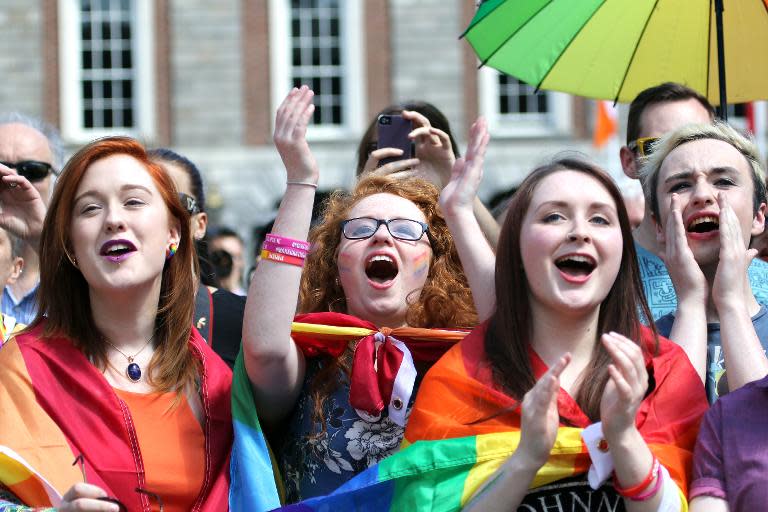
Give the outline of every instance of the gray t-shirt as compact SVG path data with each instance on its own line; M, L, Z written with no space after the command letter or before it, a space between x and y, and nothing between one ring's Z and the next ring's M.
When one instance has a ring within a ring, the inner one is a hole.
M705 385L709 404L714 403L717 398L728 393L728 388L724 357L724 352L721 345L720 323L707 323L707 376ZM751 319L759 340L763 348L764 352L768 353L768 309L761 305L760 309L756 315ZM658 319L655 324L661 336L669 337L675 318L673 312Z

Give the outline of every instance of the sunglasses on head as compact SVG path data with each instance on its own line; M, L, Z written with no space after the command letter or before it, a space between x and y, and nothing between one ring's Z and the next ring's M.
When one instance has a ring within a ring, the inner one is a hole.
M16 162L8 162L0 161L0 164L4 165L7 167L15 169L19 175L24 177L31 182L41 181L47 177L49 173L53 172L53 168L51 164L45 162L29 160Z
M639 156L646 157L650 155L655 149L655 144L659 141L659 137L642 137L628 143L627 146L631 151L638 153Z
M180 192L179 197L182 205L190 215L195 215L201 211L196 199L190 195Z

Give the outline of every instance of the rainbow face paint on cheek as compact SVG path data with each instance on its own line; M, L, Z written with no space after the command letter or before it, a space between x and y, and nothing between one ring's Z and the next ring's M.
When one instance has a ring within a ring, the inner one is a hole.
M339 273L347 273L352 271L353 261L353 257L350 253L341 252L338 257L337 262L337 266Z
M414 259L414 276L420 277L428 271L430 263L430 258L428 250L424 250L421 254Z

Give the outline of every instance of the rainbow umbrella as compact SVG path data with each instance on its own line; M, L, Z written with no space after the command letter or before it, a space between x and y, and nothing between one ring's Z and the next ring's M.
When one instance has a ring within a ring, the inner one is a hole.
M488 0L483 2L463 35L472 46L482 63L542 89L561 91L591 98L629 102L643 89L668 81L683 83L704 95L714 104L726 105L728 100L738 103L768 98L768 0Z

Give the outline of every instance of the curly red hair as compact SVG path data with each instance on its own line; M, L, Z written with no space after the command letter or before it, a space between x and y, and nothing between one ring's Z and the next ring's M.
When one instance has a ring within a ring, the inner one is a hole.
M434 327L447 328L472 327L477 323L477 316L469 287L452 238L438 205L439 192L434 185L420 178L396 178L388 176L368 176L360 179L352 192L338 191L331 195L323 209L322 222L309 233L313 251L307 257L300 290L299 310L303 313L333 311L346 313L346 299L338 277L337 259L342 235L340 223L348 217L351 209L364 198L379 193L388 193L410 200L424 213L431 237L433 255L426 282L418 297L408 296L407 322L409 326L430 328ZM329 360L315 376L310 384L310 393L314 402L313 419L322 426L319 435L326 430L323 412L323 403L338 386L338 371L342 369L348 376L351 368L351 350L334 360Z

